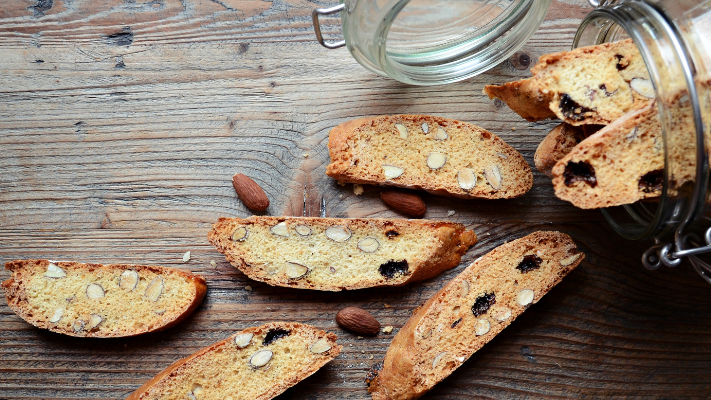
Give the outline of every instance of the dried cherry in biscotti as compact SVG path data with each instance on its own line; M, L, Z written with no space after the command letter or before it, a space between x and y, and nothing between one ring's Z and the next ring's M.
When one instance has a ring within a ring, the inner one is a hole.
M576 182L583 181L593 188L597 186L597 182L594 169L590 163L586 161L575 162L571 161L566 165L564 172L564 184L569 187Z
M639 190L645 193L650 193L662 190L664 178L663 170L660 169L649 172L641 177L638 184Z
M559 106L564 116L569 119L576 121L582 120L586 118L586 113L595 112L591 109L581 105L575 101L567 94L563 94L560 101Z
M536 269L540 268L542 262L541 258L535 255L526 255L516 268L522 273L526 273Z
M290 335L291 331L279 328L274 329L270 329L265 336L263 343L264 346L268 345L274 342L279 339L286 337Z
M477 297L472 307L472 311L475 316L479 316L485 314L492 305L496 303L496 299L495 293L485 293Z
M387 279L391 279L401 275L404 275L408 273L409 267L407 260L403 260L397 261L393 260L389 260L389 261L380 265L379 270L380 274L384 276Z

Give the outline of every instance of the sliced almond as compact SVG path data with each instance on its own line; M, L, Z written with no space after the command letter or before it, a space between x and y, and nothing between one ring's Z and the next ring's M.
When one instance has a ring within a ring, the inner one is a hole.
M102 298L105 296L105 292L103 288L103 287L98 284L94 283L92 283L87 286L86 290L86 294L89 299L95 299Z
M286 274L288 278L293 279L297 279L302 277L308 273L308 268L305 266L299 263L291 261L286 262L287 265Z
M630 81L630 85L633 90L642 96L647 98L652 99L656 98L656 93L654 89L653 83L649 79L643 78L634 78Z
M266 350L261 350L256 353L250 358L249 363L253 368L258 368L262 367L268 363L271 359L273 355L273 351L264 349Z
M449 138L449 136L445 130L443 128L439 127L438 127L434 134L434 139L437 140L445 140Z
M334 241L339 243L347 241L352 236L352 232L346 227L338 225L334 225L326 229L325 234L328 238Z
M478 319L476 324L475 327L475 333L478 337L479 336L483 335L489 332L490 328L490 322L486 319L481 318L483 319Z
M435 170L440 168L444 166L447 160L447 156L440 153L433 152L428 155L427 162L428 167Z
M432 367L435 368L439 363L447 354L447 352L441 352L435 357L432 363Z
M165 309L161 310L157 310L153 312L158 315L163 315L166 311Z
M75 321L72 327L75 332L79 332L83 330L85 325L84 321L80 320L76 320L78 321Z
M431 329L429 330L422 335L423 340L424 339L429 339L427 338L431 337L432 333L433 333L433 329Z
M466 281L462 281L461 288L461 294L460 294L463 298L467 296L469 292L469 283Z
M66 274L64 270L53 263L49 263L47 270L44 274L45 277L56 278L62 278L66 276Z
M473 169L468 168L464 168L458 172L457 177L458 182L460 187L464 190L468 191L472 189L476 186L477 181L477 177Z
M635 126L626 137L627 140L630 141L634 140L637 136L637 127Z
M183 256L182 260L184 261L182 262L188 262L191 258L191 253L190 251L186 251Z
M96 328L103 322L103 318L99 315L95 314L91 314L88 325L87 325L86 329L90 331Z
M151 281L147 287L145 291L144 295L147 299L151 301L156 302L161 295L163 291L164 287L164 282L162 277L157 277Z
M404 173L404 169L399 167L388 165L383 165L382 167L384 172L385 178L389 180L394 179L399 177Z
M310 346L310 349L309 349L312 353L319 354L323 353L331 349L332 347L328 340L324 338L320 339Z
M424 133L427 134L429 131L429 127L427 123L426 122L422 124L421 127Z
M484 169L484 173L485 177L490 185L493 189L498 190L501 188L502 178L499 169L497 165L490 165Z
M302 225L296 225L295 227L295 231L301 236L306 237L312 234L312 230L309 226L301 224Z
M191 400L198 400L196 396L192 392L188 392L187 395L188 399Z
M505 154L501 153L497 153L497 156L503 159L508 159L508 156Z
M133 270L125 270L119 278L119 287L129 291L133 291L136 287L139 280L138 273Z
M379 249L380 245L379 241L373 237L366 237L358 242L357 247L362 251L366 253L373 253Z
M408 131L406 127L402 124L395 124L395 126L399 132L400 138L405 139L409 138L408 137Z
M517 298L517 303L522 306L525 306L531 304L534 298L534 294L533 290L529 289L523 289L518 293Z
M63 315L64 309L60 308L56 310L55 311L53 315L48 321L51 323L56 323L60 321Z
M272 233L278 236L287 237L289 236L288 229L286 223L287 222L281 222L271 227L270 230Z
M492 313L492 317L497 320L502 322L505 321L511 317L511 310L508 308L501 308L494 310Z
M193 386L192 393L196 396L200 396L204 391L203 387L199 384L194 384Z
M582 253L578 253L578 254L573 255L564 259L560 260L560 264L563 266L568 266L572 264L579 259L582 255Z
M235 337L235 344L239 349L244 348L248 346L251 342L254 335L251 333L242 333L244 334L240 334Z
M247 237L248 235L248 231L246 227L242 226L236 228L233 233L231 239L236 242L240 242L244 241Z

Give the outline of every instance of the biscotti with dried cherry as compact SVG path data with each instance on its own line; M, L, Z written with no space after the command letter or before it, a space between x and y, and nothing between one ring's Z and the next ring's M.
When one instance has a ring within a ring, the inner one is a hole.
M461 224L442 221L389 219L355 219L253 216L246 219L234 218L219 218L208 235L208 239L227 260L250 278L276 286L332 291L348 290L382 286L398 286L432 277L459 264L461 257L477 240L476 235Z
M35 260L19 260L6 263L5 268L12 273L12 277L1 284L9 306L17 315L36 327L71 336L104 338L132 336L167 329L177 324L193 312L203 300L207 287L203 278L188 271L166 267L119 264L102 265L64 261Z
M634 42L630 39L617 42L579 48L569 51L544 55L531 70L533 77L500 85L486 85L483 92L491 98L499 98L509 105L512 110L529 121L537 121L556 117L571 125L595 124L600 125L607 125L626 113L645 106L655 99L655 92L644 62Z
M343 182L401 187L426 191L435 194L468 199L480 198L491 199L511 198L523 195L532 187L533 177L530 167L518 152L493 133L472 124L455 120L423 115L394 115L363 118L346 122L333 128L330 133L328 146L331 162L327 167L326 175Z
M314 373L337 356L342 348L336 344L336 335L305 324L286 322L272 322L258 327L248 328L172 364L129 396L126 400L206 400L210 399L233 400L266 400L271 399Z
M569 236L558 232L536 232L498 247L472 264L414 312L411 317L395 337L387 351L384 361L374 366L368 377L369 390L374 400L402 400L419 398L459 367L478 350L492 339L529 307L537 302L554 286L583 260L584 256Z

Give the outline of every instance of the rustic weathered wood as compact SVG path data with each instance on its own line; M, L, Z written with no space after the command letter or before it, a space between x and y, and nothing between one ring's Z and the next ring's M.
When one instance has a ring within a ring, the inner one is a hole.
M579 21L590 9L585 0L555 0L546 23L522 50L531 59L517 58L466 82L439 87L411 87L371 74L355 62L344 49L329 51L316 44L309 19L312 8L329 4L294 0L108 0L4 0L0 12L0 260L43 258L167 265L190 269L207 277L209 289L205 303L190 319L169 331L132 339L90 340L71 338L35 329L20 319L0 299L0 399L122 398L172 362L245 327L276 319L306 322L337 333L345 351L338 359L281 397L304 399L368 399L363 380L367 368L385 355L391 335L361 339L338 328L333 317L347 304L367 308L385 325L401 328L410 313L470 262L505 241L539 229L557 229L573 235L588 259L557 287L425 398L433 399L506 398L710 398L711 332L709 289L688 267L647 272L638 263L645 244L625 242L610 230L596 211L580 211L554 197L549 180L535 171L534 189L523 198L505 201L464 201L424 195L428 208L427 218L460 221L475 229L481 240L465 257L460 267L428 281L402 288L341 293L319 293L270 287L250 280L229 265L205 240L211 223L219 217L252 215L236 198L229 179L236 171L252 176L271 197L270 215L301 215L306 190L309 214L316 215L321 197L326 198L329 217L402 217L381 203L378 188L368 187L362 196L353 195L352 185L340 186L325 176L328 129L357 116L408 112L439 115L474 122L503 137L532 163L533 151L555 122L530 124L481 94L482 85L526 76L539 55L568 48ZM326 20L328 35L340 35L336 20ZM190 249L193 258L184 265L181 254Z

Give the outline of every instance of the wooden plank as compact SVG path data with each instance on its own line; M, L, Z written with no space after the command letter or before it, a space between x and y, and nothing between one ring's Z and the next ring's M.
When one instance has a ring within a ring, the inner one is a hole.
M646 244L623 241L603 222L599 212L578 210L554 197L549 179L535 171L533 190L519 199L500 201L465 201L425 195L429 218L462 222L477 232L481 241L466 254L460 266L431 280L401 288L340 293L320 293L271 287L245 278L206 242L206 233L219 216L251 216L235 195L229 180L236 171L248 174L263 186L271 200L269 215L302 215L304 188L308 195L308 213L316 215L321 197L326 198L329 217L402 217L381 203L378 188L366 186L364 195L355 196L352 185L341 186L326 177L328 129L357 116L402 113L432 114L474 122L497 134L521 152L532 166L535 147L556 122L527 123L504 106L481 95L483 85L529 76L526 64L505 62L484 75L459 83L438 87L411 87L371 74L354 61L345 49L327 51L314 41L309 12L319 4L297 0L111 0L100 2L85 0L6 0L0 8L0 221L0 262L23 257L151 264L187 268L206 277L210 289L204 304L187 321L168 331L137 338L102 340L65 337L28 326L0 300L0 399L115 399L124 397L170 363L243 328L274 320L296 320L336 332L345 350L338 359L282 396L297 399L368 399L363 378L369 366L384 356L392 335L361 339L338 328L333 318L338 310L350 304L368 309L384 324L400 329L412 311L473 260L506 241L540 229L557 229L571 234L588 257L582 266L425 398L434 399L493 398L710 398L708 371L711 366L711 308L707 286L689 267L648 272L638 262ZM584 0L557 0L542 27L522 50L534 63L541 54L568 48L581 18L590 10ZM325 19L325 32L330 38L341 35L337 19ZM189 264L181 261L186 250L193 254Z

